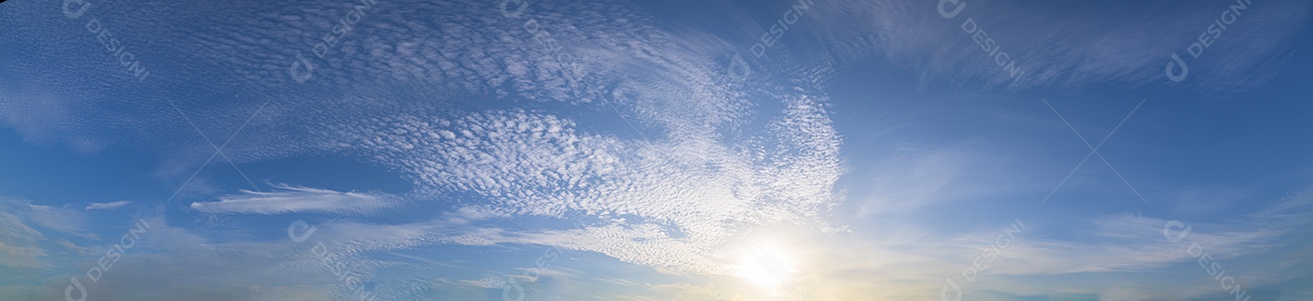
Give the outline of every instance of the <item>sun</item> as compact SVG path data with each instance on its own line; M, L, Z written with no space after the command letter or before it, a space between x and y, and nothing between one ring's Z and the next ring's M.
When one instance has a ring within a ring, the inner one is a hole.
M756 243L749 247L740 257L739 264L738 276L750 283L769 289L778 289L792 280L794 271L790 258L779 249L762 243Z

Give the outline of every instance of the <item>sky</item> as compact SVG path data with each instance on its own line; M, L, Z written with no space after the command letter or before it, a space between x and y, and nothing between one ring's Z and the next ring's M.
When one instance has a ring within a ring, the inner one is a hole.
M1313 67L1313 1L1035 1L939 0L643 1L433 0L137 2L13 0L0 6L0 300L1313 300L1313 149L1309 141Z

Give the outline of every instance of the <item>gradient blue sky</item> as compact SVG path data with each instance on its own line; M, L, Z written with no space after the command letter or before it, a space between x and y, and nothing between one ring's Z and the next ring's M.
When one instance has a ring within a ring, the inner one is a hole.
M1251 1L1196 59L1187 49L1237 1L755 1L233 1L197 3L15 0L0 6L0 300L64 300L72 282L82 283L88 300L428 300L957 300L1238 300L1313 300L1313 129L1313 57L1313 2ZM1174 54L1186 57L1189 75L1178 82L1164 73ZM984 50L963 27L969 17L972 30L984 30L994 50ZM1013 77L998 66L998 51L1025 72ZM129 70L133 61L150 72L142 77Z

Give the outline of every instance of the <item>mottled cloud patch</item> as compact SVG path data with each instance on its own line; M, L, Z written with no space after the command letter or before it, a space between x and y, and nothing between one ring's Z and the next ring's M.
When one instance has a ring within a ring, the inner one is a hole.
M427 224L385 226L425 230L429 235L409 236L393 245L455 244L484 246L503 243L548 245L598 252L627 262L705 274L732 275L732 259L723 250L725 240L751 226L780 223L822 224L816 220L834 205L833 186L841 173L839 161L841 138L830 121L825 96L800 94L777 95L779 111L760 114L762 120L737 120L745 112L712 112L691 116L666 115L667 121L653 123L688 128L673 130L661 139L633 139L593 133L583 128L583 121L550 114L518 110L493 110L451 119L402 116L381 117L364 124L338 128L342 151L367 153L371 159L407 173L421 195L474 194L487 201L459 209L445 222L462 226L473 220L527 216L562 218L583 216L602 221L598 224L570 230L489 228L456 230ZM729 129L752 123L764 125L765 131L732 136L688 126L710 116ZM380 238L388 235L366 235Z

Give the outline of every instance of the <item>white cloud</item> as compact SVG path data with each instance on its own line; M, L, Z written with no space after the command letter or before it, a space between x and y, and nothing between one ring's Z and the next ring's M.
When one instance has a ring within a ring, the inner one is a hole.
M930 83L978 82L985 86L1020 90L1040 88L1080 89L1103 83L1114 83L1132 86L1147 84L1174 84L1165 77L1164 71L1172 53L1189 56L1186 50L1233 1L1121 5L1117 4L1041 5L1024 2L971 2L953 19L942 18L936 4L901 0L881 0L816 3L815 14L808 14L807 26L797 29L815 34L843 60L880 59L907 66L919 75L924 90ZM1287 60L1291 40L1301 29L1313 10L1308 2L1295 1L1253 2L1198 60L1191 59L1189 77L1182 83L1192 89L1215 93L1236 92L1254 88L1274 77ZM1015 82L962 26L969 17L1025 73ZM943 9L954 9L950 2Z
M383 118L369 125L348 127L333 136L347 138L335 144L368 153L379 162L409 173L420 194L474 193L490 201L476 210L466 207L459 214L475 219L494 217L535 216L562 218L580 214L620 223L571 231L533 230L505 233L498 229L457 234L422 243L453 243L475 245L503 243L554 244L573 249L596 251L629 262L711 274L730 274L730 269L708 255L723 240L748 225L794 221L810 224L835 201L830 192L840 173L838 157L840 140L829 119L822 95L782 95L782 113L762 118L767 131L727 137L695 124L722 124L730 129L745 121L734 120L741 109L729 104L697 115L638 109L656 115L639 118L668 126L670 137L660 140L631 140L585 132L573 119L516 110L476 113L450 121L401 115ZM697 100L655 97L637 106L678 106L727 100L716 98ZM545 237L566 238L566 242L557 242Z
M392 206L397 203L397 197L382 193L341 192L331 190L285 185L277 185L275 191L261 192L244 190L239 194L220 196L218 202L199 202L191 204L191 208L208 213L233 214L277 214L303 212L310 212L348 214L361 214Z
M315 44L313 34L328 28L315 21L339 18L341 11L262 3L217 13L215 28L245 28L240 31L201 31L171 45L193 50L180 54L236 67L223 78L241 78L254 95L279 95L224 152L238 162L309 153L328 153L366 159L399 171L416 186L414 195L435 199L473 195L484 210L457 212L456 217L467 221L500 217L586 215L606 220L629 219L617 229L599 228L581 235L627 235L578 244L578 248L600 251L630 262L677 266L680 270L719 271L703 257L706 249L746 225L792 220L810 222L835 202L829 193L839 174L838 137L826 110L827 96L814 92L824 79L808 78L775 86L746 88L727 79L725 54L745 51L748 45L731 45L711 34L669 31L633 5L536 5L521 18L507 18L484 4L442 1L416 4L405 10L377 10L323 60L317 60L315 78L302 93L283 93L294 54ZM272 214L294 212L354 212L379 208L369 195L308 188L261 193L248 191L190 205L199 212L234 214ZM263 100L205 103L193 116L208 134L230 132ZM561 105L562 111L508 110L496 105L459 111L448 105L470 94ZM141 124L115 123L120 128L144 128L176 122L173 117L139 116L128 110L112 120L132 120ZM90 107L98 93L52 95L58 108ZM557 40L558 50L540 43L542 35L524 29L528 19L534 19ZM629 124L617 131L610 123L578 118L578 112L600 112ZM145 137L174 151L175 136L192 137L190 130ZM828 64L801 64L780 69L830 75ZM563 18L561 14L600 9L609 18ZM188 85L196 80L179 71L182 77L149 79L160 84ZM73 124L61 138L99 132L98 128ZM26 107L44 104L31 99L3 99L0 105ZM65 112L49 109L69 120L84 120L82 111ZM634 245L627 239L675 236ZM67 78L59 86L91 86ZM274 16L254 24L244 16L253 16ZM636 253L627 247L668 248ZM408 83L425 89L398 88L395 83ZM422 14L432 25L412 22ZM183 149L180 153L205 153L209 150ZM412 35L411 27L422 28L424 35ZM753 73L763 75L774 68L759 68ZM468 234L466 242L484 243ZM260 127L279 127L278 131L262 131Z
M57 208L52 206L38 205L27 203L28 210L26 216L24 216L25 220L41 227L73 234L78 234L86 229L86 225L88 222L85 212L66 208L67 206Z
M92 203L85 208L85 210L91 210L112 209L116 208L132 203L132 201L123 200L125 201L118 201L106 203Z
M37 258L46 255L35 243L44 238L41 233L23 223L21 217L5 212L0 212L0 267L19 267L38 268Z
M813 237L793 245L793 252L806 260L800 277L839 291L820 292L832 299L849 299L853 291L871 292L862 299L922 299L935 296L945 283L944 277L954 277L971 294L990 292L1016 296L1091 294L1101 296L1125 296L1130 299L1198 297L1221 291L1216 281L1199 266L1197 258L1186 249L1196 241L1209 256L1242 282L1247 290L1310 276L1309 272L1286 267L1308 265L1308 243L1287 243L1286 238L1306 233L1313 210L1313 194L1305 190L1233 220L1216 222L1182 220L1193 229L1179 244L1164 239L1163 229L1170 219L1123 214L1086 218L1051 220L1047 223L1031 222L1004 248L982 263L988 267L975 276L975 281L967 282L960 275L991 247L1008 226L989 227L967 233L944 235L919 231L915 223L889 236L895 230L872 227L826 237Z

